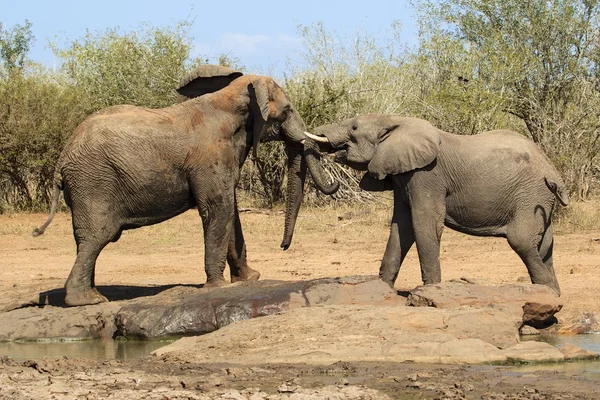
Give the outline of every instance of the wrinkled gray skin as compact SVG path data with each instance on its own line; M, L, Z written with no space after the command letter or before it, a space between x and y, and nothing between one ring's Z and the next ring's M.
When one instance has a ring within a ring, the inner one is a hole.
M336 152L336 160L358 170L367 170L360 184L363 189L374 191L394 190L394 210L390 234L380 271L381 279L393 286L404 258L412 245L416 243L424 284L440 283L441 278L439 254L443 225L470 235L504 237L526 265L532 282L546 285L561 294L552 263L553 238L551 218L556 198L565 206L568 200L562 179L545 155L533 142L514 132L503 130L492 131L472 136L453 135L439 130L426 121L414 118L380 115L364 115L338 123L317 128L314 133L327 138L330 143L320 145L323 151Z
M95 289L94 277L97 256L107 244L118 240L123 230L159 223L194 207L198 208L204 230L206 287L227 285L224 277L225 262L229 263L232 281L257 280L261 274L247 266L246 250L237 208L235 189L239 179L241 167L252 147L256 150L260 140L285 140L288 157L288 197L282 246L285 250L290 244L302 196L307 163L317 186L326 193L336 192L337 184L327 184L313 150L317 147L312 141L305 141L306 149L302 146L304 123L280 87L271 78L243 74L220 66L201 66L182 81L178 92L182 103L162 109L150 109L125 105L106 108L92 115L79 125L64 147L56 167L51 213L45 224L34 231L34 237L43 233L54 215L61 189L72 214L73 231L77 246L77 257L66 283L66 304L70 306L95 304L108 300Z

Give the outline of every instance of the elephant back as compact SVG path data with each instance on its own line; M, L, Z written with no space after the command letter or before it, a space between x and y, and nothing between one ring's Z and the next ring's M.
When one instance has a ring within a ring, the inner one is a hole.
M241 72L219 65L203 64L196 67L183 77L178 88L176 90L178 94L177 97L178 101L181 102L210 93L212 93L222 89L229 85L232 81L243 75Z

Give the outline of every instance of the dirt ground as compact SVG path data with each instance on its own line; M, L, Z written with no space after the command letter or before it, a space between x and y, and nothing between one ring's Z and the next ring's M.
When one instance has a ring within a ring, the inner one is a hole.
M562 373L506 373L503 368L419 366L404 364L371 366L362 364L338 366L341 370L332 375L315 367L269 367L264 370L277 372L243 373L244 379L235 378L222 367L212 366L174 365L156 360L141 363L133 361L41 361L43 368L5 360L0 365L0 383L21 370L33 374L29 385L14 384L7 387L32 388L44 373L50 381L80 374L87 376L84 387L94 392L79 398L97 398L92 393L107 393L112 386L100 381L112 375L139 373L154 377L154 386L145 389L176 386L184 391L192 386L184 381L193 370L199 376L218 376L224 383L216 386L208 379L211 390L197 390L195 396L202 393L223 395L219 390L258 387L276 392L280 385L300 377L301 382L289 383L307 389L338 384L342 386L365 385L397 398L595 398L590 388L600 383ZM245 212L241 214L250 265L261 272L261 279L293 280L335 276L376 274L386 245L391 209L379 206L301 209L292 245L285 253L279 247L283 230L283 214L279 212ZM100 256L96 271L96 284L136 286L186 284L201 284L206 280L203 268L203 241L200 217L193 210L161 224L125 232L119 242L108 245ZM74 260L75 250L69 214L61 213L43 235L33 239L31 230L45 221L46 214L0 214L0 308L19 298L29 298L34 293L62 287ZM563 309L557 316L561 324L600 318L600 299L597 295L600 284L600 230L581 228L565 222L555 229L554 264L562 291ZM470 237L446 229L442 239L441 261L443 280L466 278L485 284L502 284L529 281L526 268L504 239ZM417 255L414 247L405 261L396 284L398 290L407 290L421 284ZM196 398L170 390L166 392L146 392L151 398ZM35 395L26 391L9 394L0 388L0 398L31 398ZM123 384L115 383L114 390L137 389L128 382ZM411 379L422 368L432 374L428 377ZM237 392L226 398L250 398L253 394ZM315 381L302 379L306 376L318 377ZM281 389L278 395L294 394ZM445 397L444 390L454 390Z

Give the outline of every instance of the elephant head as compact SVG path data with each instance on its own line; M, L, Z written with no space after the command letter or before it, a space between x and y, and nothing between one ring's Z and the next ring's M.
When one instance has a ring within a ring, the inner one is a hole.
M271 140L283 140L286 144L286 152L288 156L288 170L287 199L284 234L281 246L285 251L290 246L297 217L302 199L307 167L318 189L326 194L334 194L339 187L339 183L335 182L329 183L325 173L320 164L320 155L317 144L305 135L306 127L303 120L279 85L269 78L247 76L251 82L248 86L248 93L250 94L253 123L245 128L252 137L251 144L256 157L259 142ZM213 65L201 65L185 77L177 90L179 101L183 101L210 93L218 91L230 85L244 74L223 66ZM240 168L247 154L247 150L240 162Z
M364 170L368 171L363 178L360 185L364 190L378 191L391 189L390 176L407 172L426 166L435 160L439 152L440 136L437 129L427 122L419 119L376 114L369 114L345 120L339 123L321 126L315 129L315 135L307 132L307 136L319 144L320 150L335 154L335 160L358 170Z

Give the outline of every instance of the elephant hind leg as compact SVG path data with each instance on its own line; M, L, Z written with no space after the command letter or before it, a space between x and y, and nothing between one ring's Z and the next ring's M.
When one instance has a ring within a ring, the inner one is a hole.
M244 239L236 199L234 206L234 211L233 232L230 239L227 252L227 262L230 268L231 278L231 282L246 281L254 281L260 279L260 273L248 266L246 254L246 247Z
M72 207L73 230L77 246L77 257L65 285L66 292L65 303L69 306L89 305L108 301L105 296L100 294L95 287L95 275L96 261L102 249L120 233L120 227L115 216L103 210L98 211L90 208L88 204L79 204L75 201Z
M234 209L233 195L229 201L228 196L223 196L219 201L209 207L198 201L199 212L202 219L204 232L205 262L205 269L207 280L204 287L215 287L228 285L228 283L224 278L224 273L229 245L232 238L233 231Z
M560 289L553 265L553 247L554 243L553 236L553 228L550 224L544 233L540 242L538 246L538 251L541 258L549 274L553 277L554 281L554 288L560 296Z
M552 231L546 230L540 237L540 233L533 232L532 223L528 228L523 225L507 230L507 239L511 247L520 257L526 266L532 283L545 285L555 290L558 295L560 295L560 289L557 282L552 265ZM542 258L546 259L546 264ZM551 268L548 267L548 261Z

